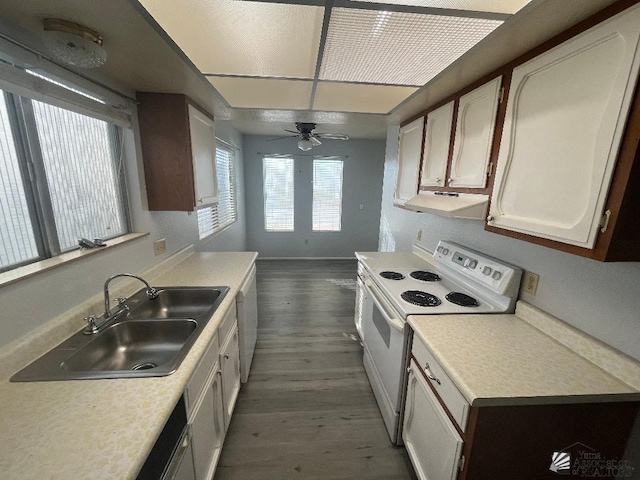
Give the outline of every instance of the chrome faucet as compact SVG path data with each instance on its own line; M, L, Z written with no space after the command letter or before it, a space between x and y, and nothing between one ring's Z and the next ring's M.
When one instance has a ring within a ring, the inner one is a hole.
M99 323L97 318L93 315L85 318L89 325L87 327L83 332L87 334L94 334L99 333L100 329L120 314L123 310L127 309L126 298L118 298L118 308L113 312L110 307L109 285L112 280L121 277L129 277L137 279L144 283L147 288L146 293L147 298L154 299L158 297L158 291L142 278L133 274L127 273L120 273L110 277L105 281L104 288L104 301L105 311Z

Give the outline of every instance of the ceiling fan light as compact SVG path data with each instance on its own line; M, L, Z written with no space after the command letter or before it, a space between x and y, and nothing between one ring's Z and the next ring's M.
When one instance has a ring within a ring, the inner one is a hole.
M313 143L308 139L302 139L298 141L298 148L303 151L307 151L312 149L313 145Z

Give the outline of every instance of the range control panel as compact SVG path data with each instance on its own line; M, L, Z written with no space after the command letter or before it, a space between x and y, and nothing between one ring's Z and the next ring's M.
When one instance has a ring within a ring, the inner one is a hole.
M446 265L488 287L497 293L504 294L511 285L515 275L519 274L520 270L515 267L451 242L444 241L440 241L433 255L441 264Z

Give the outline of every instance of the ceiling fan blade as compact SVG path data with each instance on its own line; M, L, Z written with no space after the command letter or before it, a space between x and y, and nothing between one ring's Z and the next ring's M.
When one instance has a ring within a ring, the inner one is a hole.
M285 139L288 138L296 137L299 135L290 135L286 136L283 136L271 138L266 140L268 142L272 141Z
M349 140L349 136L345 134L335 133L316 133L315 136L319 138L337 140Z
M312 146L318 146L322 144L323 143L315 137L313 135L309 137L310 142L314 145Z
M286 132L292 133L297 135L296 136L300 134L299 132L286 129L283 130Z

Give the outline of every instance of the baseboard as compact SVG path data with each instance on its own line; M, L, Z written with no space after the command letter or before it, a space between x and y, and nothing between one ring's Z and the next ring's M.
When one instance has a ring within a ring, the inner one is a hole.
M355 256L351 257L267 257L259 256L257 261L270 260L315 260L319 261L334 260L356 260Z

